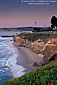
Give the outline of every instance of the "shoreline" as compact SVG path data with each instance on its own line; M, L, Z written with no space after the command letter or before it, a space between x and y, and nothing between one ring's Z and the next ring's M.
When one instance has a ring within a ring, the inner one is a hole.
M36 69L36 68L40 68L38 67L33 67L33 63L36 62L37 62L39 65L42 59L40 56L42 55L37 54L30 49L28 48L23 47L19 47L18 45L13 42L15 41L11 42L13 41L10 41L5 43L15 50L16 54L18 54L17 58L15 59L17 60L16 64L24 67L25 68L26 68L23 72L29 73L30 72Z
M32 70L27 72L32 72L30 71L37 69L35 68L40 68L38 67L33 67L33 63L36 62L37 62L39 66L43 58L42 54L37 54L30 49L25 47L19 47L15 42L13 43L14 45L18 50L20 52L20 56L19 55L17 58L17 64L20 65L20 64L29 70ZM20 57L21 56L22 61L21 59L20 61Z

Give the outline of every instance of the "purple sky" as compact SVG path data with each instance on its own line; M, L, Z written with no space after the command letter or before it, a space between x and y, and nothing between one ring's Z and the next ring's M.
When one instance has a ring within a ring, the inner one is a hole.
M39 26L45 26L43 25L48 26L52 25L51 24L50 21L51 23L51 17L53 16L57 16L57 1L56 3L52 3L48 5L29 5L26 3L21 3L21 0L0 0L0 27L12 27L27 26L35 26L35 20L37 23L36 25Z

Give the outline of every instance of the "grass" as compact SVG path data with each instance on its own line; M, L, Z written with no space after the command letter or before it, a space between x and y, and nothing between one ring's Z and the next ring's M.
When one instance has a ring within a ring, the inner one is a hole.
M49 39L53 38L57 38L57 34L39 34L33 33L35 34L20 34L17 36L21 36L22 38L22 35L24 39L28 39L30 41L34 41L38 39L39 38L43 40L43 41L47 41L47 39L51 38Z
M7 81L2 84L3 85L57 85L57 60L56 60L52 61L52 62L48 64L33 71L24 75L21 77L10 80L12 81Z

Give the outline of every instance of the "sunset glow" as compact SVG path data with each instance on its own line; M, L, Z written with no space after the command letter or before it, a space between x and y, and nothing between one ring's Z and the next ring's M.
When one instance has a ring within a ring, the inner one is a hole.
M35 20L36 22L37 20L37 24L36 25L39 26L45 26L43 25L48 26L50 26L51 25L50 20L53 15L57 16L56 15L57 13L56 8L57 10L57 4L56 6L57 2L49 5L30 5L23 3L21 3L21 0L20 1L18 0L6 0L6 3L5 0L0 0L0 4L3 4L1 5L0 6L0 27L12 27L27 26L35 26Z

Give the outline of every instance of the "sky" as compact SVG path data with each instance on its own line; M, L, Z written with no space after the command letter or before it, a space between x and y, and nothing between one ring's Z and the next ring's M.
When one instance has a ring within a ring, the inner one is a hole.
M23 4L21 1L22 0L0 0L0 27L16 27L31 26L35 26L35 21L36 23L37 21L36 26L40 26L40 27L45 25L46 26L50 26L51 24L51 20L52 16L57 16L57 2L55 3L51 3L47 5L34 5L36 4L32 5L28 5L30 4L24 2ZM49 0L44 0L47 1ZM53 1L55 0L51 0Z

